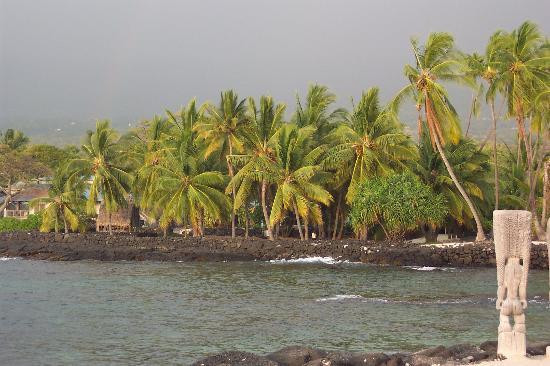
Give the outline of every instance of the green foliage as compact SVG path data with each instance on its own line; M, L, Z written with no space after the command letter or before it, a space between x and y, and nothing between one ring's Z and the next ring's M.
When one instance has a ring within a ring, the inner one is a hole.
M25 150L25 154L29 155L33 159L49 167L53 171L55 171L69 160L78 157L79 151L76 146L68 146L61 148L52 145L42 144L35 144L28 146Z
M42 219L41 215L29 215L26 219L4 218L0 218L0 232L28 231L33 231L39 229L42 223Z
M443 196L435 193L426 185L410 173L404 173L387 177L380 177L367 180L361 184L351 208L350 217L352 225L357 232L374 225L380 225L389 239L396 239L403 238L406 232L417 229L421 225L426 224L434 226L439 225L447 215L447 208Z

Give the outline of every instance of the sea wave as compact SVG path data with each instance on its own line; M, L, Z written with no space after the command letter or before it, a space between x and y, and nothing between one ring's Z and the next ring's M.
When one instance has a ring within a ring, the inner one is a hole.
M412 270L421 271L453 271L457 270L456 268L448 267L441 267L423 266L403 266L403 268L412 269Z
M269 263L280 264L292 263L297 264L314 264L316 263L329 264L356 263L361 263L359 262L351 262L347 260L342 260L336 259L332 257L305 257L303 258L284 259L270 260Z
M15 257L0 257L0 261L2 261L15 260L19 258Z
M364 299L361 295L349 294L340 294L342 295L337 295L329 297L322 298L316 299L317 302L334 301L340 301L354 299Z

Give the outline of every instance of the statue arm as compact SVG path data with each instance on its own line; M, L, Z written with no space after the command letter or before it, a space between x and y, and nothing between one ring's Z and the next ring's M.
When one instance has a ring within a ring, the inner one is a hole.
M522 273L522 277L521 282L519 288L519 295L522 306L525 309L527 306L527 289L528 275L530 264L530 255L531 243L529 237L529 241L523 246L522 250L523 262Z
M497 294L496 309L500 309L506 293L506 289L504 281L504 275L506 258L500 250L496 250L495 253L496 257L497 273L497 279L498 287Z

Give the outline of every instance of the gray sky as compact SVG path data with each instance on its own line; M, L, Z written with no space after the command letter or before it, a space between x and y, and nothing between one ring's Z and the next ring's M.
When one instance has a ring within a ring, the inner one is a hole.
M535 21L547 35L550 0L391 1L229 0L93 0L86 1L64 0L0 0L0 129L16 125L35 134L46 134L54 129L81 131L92 127L96 118L111 118L117 127L149 117L167 108L176 109L194 96L200 101L217 100L220 90L234 88L243 97L268 93L285 102L293 109L295 92L304 93L310 83L318 82L329 86L338 96L340 105L347 106L351 96L357 97L363 89L376 85L381 86L383 98L387 100L406 82L402 75L403 64L412 62L409 40L413 35L423 39L430 31L449 31L454 35L458 46L465 51L482 50L490 34L497 29L511 30L527 19ZM456 105L467 102L468 94L458 93Z

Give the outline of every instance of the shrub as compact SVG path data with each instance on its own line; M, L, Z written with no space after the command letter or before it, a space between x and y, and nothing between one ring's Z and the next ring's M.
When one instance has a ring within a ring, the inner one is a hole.
M404 237L405 233L416 229L421 225L427 224L433 226L440 224L446 216L448 211L443 196L432 191L430 187L424 184L415 176L409 173L405 173L387 177L383 177L367 180L361 184L358 194L352 205L350 215L352 225L356 233L366 232L367 227L379 224L388 239L399 239Z
M38 230L41 224L41 215L29 215L27 218L22 220L9 217L7 218L0 218L0 232L21 231L25 231Z

